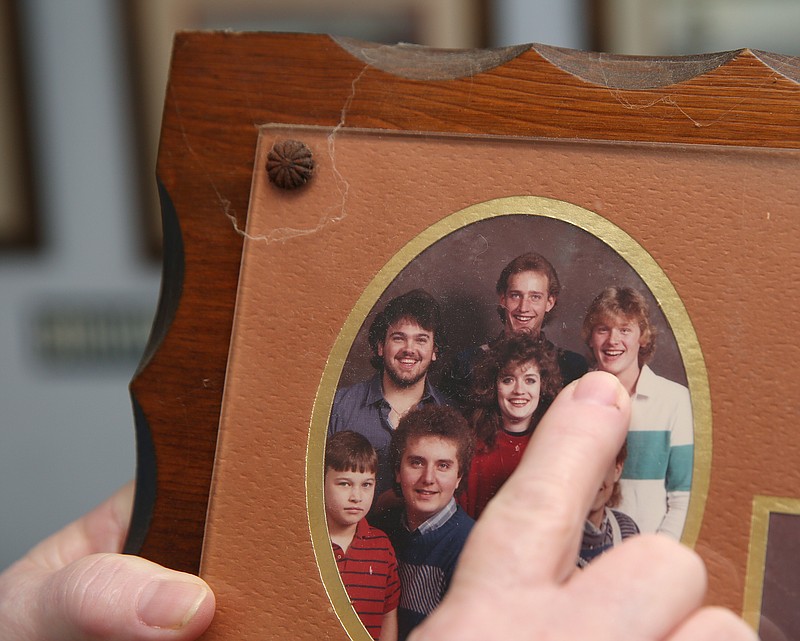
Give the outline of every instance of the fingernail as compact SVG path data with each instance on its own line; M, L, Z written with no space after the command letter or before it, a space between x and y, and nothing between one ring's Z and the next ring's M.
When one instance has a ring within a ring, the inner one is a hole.
M137 613L142 623L153 628L179 629L188 624L210 592L204 585L187 581L161 580L149 583L140 594L137 605Z
M620 395L625 391L612 374L598 372L594 372L586 375L579 379L573 393L573 399L581 402L605 406L620 406Z

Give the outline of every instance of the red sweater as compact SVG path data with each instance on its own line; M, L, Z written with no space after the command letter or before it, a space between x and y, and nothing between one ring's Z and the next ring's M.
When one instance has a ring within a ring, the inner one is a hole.
M483 444L479 444L471 465L466 487L458 497L459 505L472 517L477 519L485 508L491 498L495 495L517 466L530 439L532 431L517 435L503 431L497 433L495 444L490 448Z

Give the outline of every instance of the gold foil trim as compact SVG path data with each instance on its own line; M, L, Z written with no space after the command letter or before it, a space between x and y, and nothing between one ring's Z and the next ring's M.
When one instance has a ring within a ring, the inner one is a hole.
M771 514L785 514L800 515L800 499L794 498L757 495L753 497L751 523L742 611L743 618L754 630L758 631L761 613L766 560L766 555L769 530L769 523Z

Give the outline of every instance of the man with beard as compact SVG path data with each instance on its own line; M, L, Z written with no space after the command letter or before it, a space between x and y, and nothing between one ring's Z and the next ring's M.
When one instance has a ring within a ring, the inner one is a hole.
M390 467L388 452L392 434L402 417L412 409L430 404L447 404L446 398L431 385L427 375L430 366L437 358L441 342L441 315L439 305L429 293L421 289L416 289L392 299L376 317L370 327L368 339L373 352L371 363L377 372L373 377L338 391L335 397L328 430L329 436L344 430L352 430L365 436L376 450L379 461L375 496L378 497L393 485L393 472Z

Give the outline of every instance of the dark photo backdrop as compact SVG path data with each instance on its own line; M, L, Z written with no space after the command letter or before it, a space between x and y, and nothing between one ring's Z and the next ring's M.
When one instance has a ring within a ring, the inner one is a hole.
M556 306L548 315L544 328L545 335L557 345L587 355L587 349L581 338L581 326L585 312L592 299L606 286L633 286L644 294L651 305L651 318L658 330L657 347L651 366L656 373L686 385L686 375L673 333L646 283L620 255L599 238L570 223L544 216L516 214L485 219L454 231L430 246L402 269L383 293L361 327L351 349L341 375L340 387L370 377L374 372L369 363L370 351L367 341L367 331L375 315L391 298L417 287L428 290L441 304L448 347L430 372L433 382L447 358L467 346L484 343L499 333L502 327L496 309L498 301L495 289L497 279L504 266L518 255L530 251L539 252L551 262L558 273L562 288Z

